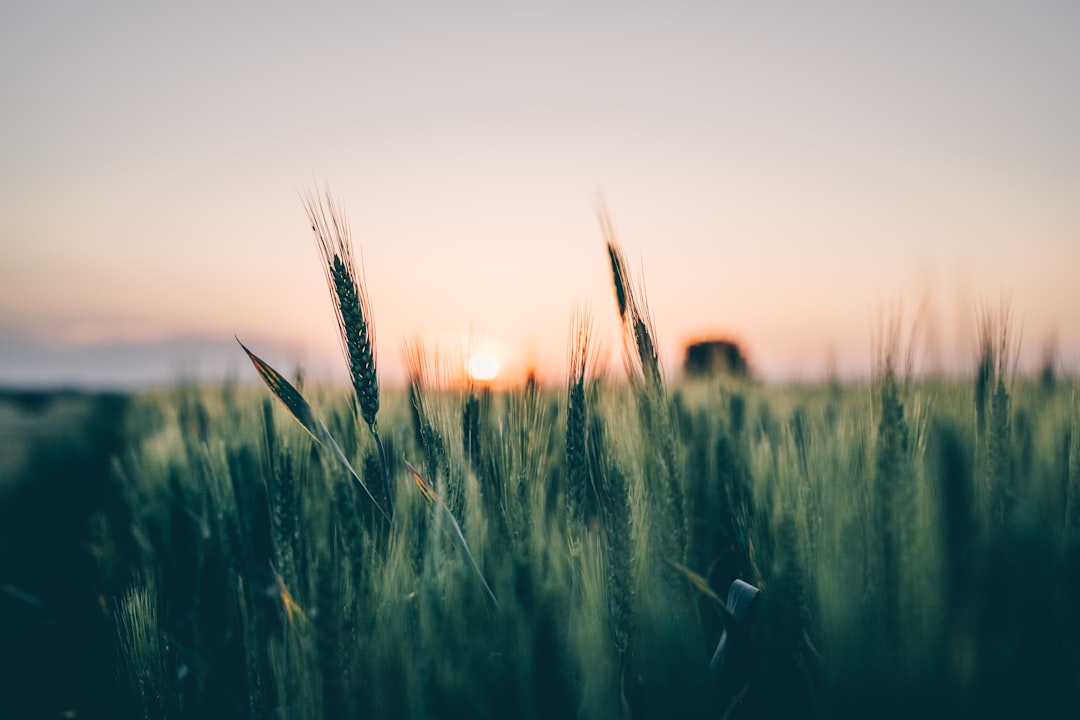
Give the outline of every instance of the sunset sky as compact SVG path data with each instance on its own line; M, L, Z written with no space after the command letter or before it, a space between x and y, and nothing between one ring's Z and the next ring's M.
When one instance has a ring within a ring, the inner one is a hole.
M595 207L602 192L628 259L643 275L667 370L676 371L687 340L722 335L740 339L757 371L768 380L820 379L831 365L845 376L865 375L870 365L872 328L882 309L902 304L909 317L929 298L923 368L954 368L972 361L976 307L1010 293L1025 364L1032 368L1052 341L1067 372L1080 366L1080 2L456 2L452 3L50 2L4 3L0 18L0 384L141 385L191 375L254 377L232 335L284 370L301 365L319 377L343 377L330 304L299 192L326 183L345 206L365 264L384 380L402 380L402 342L417 338L454 356L470 336L516 377L532 364L551 382L562 378L570 320L576 307L590 307L614 367L618 367L617 315Z

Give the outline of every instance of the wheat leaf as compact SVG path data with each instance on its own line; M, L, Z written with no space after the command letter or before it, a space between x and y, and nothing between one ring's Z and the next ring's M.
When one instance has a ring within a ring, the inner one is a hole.
M459 524L449 509L430 485L423 478L417 470L408 461L404 460L405 465L413 477L414 482L423 495L425 500L441 509L448 520L454 532L451 535L463 551L483 585L488 595L497 608L498 602L492 590L486 581L480 568L469 548Z
M236 337L238 342L267 386L285 406L293 416L316 441L331 451L334 455L345 467L359 484L375 506L389 520L385 512L375 499L363 480L354 469L342 450L330 433L325 424L298 390L285 378L267 363L252 352Z

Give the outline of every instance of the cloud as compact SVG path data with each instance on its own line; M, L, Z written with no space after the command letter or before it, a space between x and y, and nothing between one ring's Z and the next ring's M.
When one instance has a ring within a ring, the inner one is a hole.
M171 385L181 382L221 382L227 378L246 379L245 358L232 338L191 335L145 339L122 339L63 341L36 337L23 331L0 331L0 386L35 387L59 387L95 390L131 390ZM286 357L296 357L296 353L284 350L276 343L258 343L265 349Z

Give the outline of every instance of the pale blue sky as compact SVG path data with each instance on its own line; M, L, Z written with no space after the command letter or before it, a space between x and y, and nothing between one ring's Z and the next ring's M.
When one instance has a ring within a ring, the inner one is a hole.
M1080 4L1073 2L717 3L279 3L41 2L4 5L0 18L0 380L90 378L105 373L102 346L157 345L171 353L185 337L199 348L237 333L274 361L329 369L338 366L332 317L297 188L327 180L348 209L365 261L385 375L400 378L400 345L412 336L450 346L470 331L494 338L506 364L519 370L531 361L558 378L574 304L591 305L613 356L618 349L613 302L593 203L602 189L631 263L643 269L666 363L674 369L685 340L722 331L743 339L754 363L771 379L820 376L832 355L843 373L863 373L870 362L870 325L880 306L902 299L912 311L928 288L936 311L936 356L947 364L971 351L974 305L1009 289L1031 359L1055 332L1068 369L1080 363Z

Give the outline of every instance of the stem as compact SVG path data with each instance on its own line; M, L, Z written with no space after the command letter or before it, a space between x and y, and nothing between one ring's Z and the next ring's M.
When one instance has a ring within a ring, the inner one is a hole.
M383 483L389 517L392 523L394 512L394 507L389 480L387 462L384 447L379 433L376 429L372 428L372 432L379 452Z

